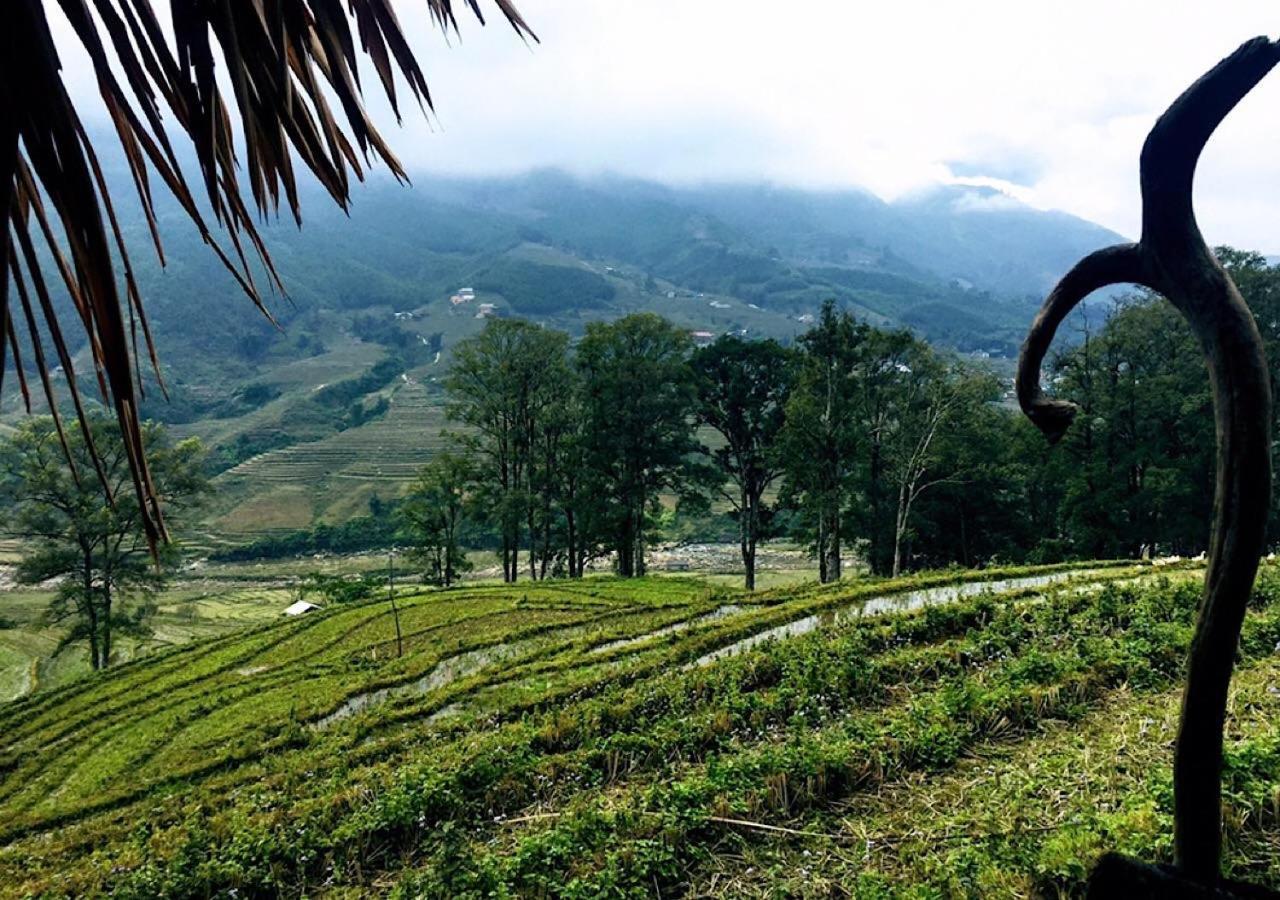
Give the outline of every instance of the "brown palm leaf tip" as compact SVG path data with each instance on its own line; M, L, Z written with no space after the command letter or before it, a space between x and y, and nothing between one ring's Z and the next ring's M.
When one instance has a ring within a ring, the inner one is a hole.
M397 72L422 110L433 108L427 81L388 0L170 0L170 39L150 0L56 0L93 65L103 103L117 134L161 264L165 257L154 213L151 177L158 177L259 310L269 317L253 271L260 265L270 291L285 290L240 189L242 163L257 218L277 211L282 195L297 223L301 220L294 164L300 161L345 210L352 176L361 180L372 155L403 181L404 170L364 110L359 58L366 55L398 120ZM24 401L30 402L14 327L24 326L49 407L57 413L44 350L46 340L62 365L82 429L84 413L71 364L68 331L83 329L101 399L114 406L124 437L145 527L153 545L167 536L147 467L137 409L141 387L137 347L139 330L162 390L157 356L121 229L91 141L64 84L45 8L55 0L6 0L0 19L0 207L8 212L7 226L0 233L0 388L8 349L12 351ZM169 134L179 132L191 143L213 223L225 229L230 250L219 245L178 162ZM447 33L459 29L452 0L422 0L433 23ZM59 317L44 271L52 264L75 313ZM509 0L492 0L520 37L538 40ZM233 96L229 105L214 74L220 64ZM481 24L484 19L479 0L463 0ZM236 152L236 131L242 136L243 161Z

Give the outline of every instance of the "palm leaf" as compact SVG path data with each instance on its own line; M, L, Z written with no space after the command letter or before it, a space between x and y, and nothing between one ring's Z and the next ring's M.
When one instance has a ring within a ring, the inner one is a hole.
M397 75L421 109L433 108L427 82L389 0L171 0L168 33L150 0L56 0L93 65L102 101L120 143L159 260L166 261L154 210L151 178L158 178L197 227L199 234L262 313L269 317L255 272L259 265L269 291L285 291L255 221L278 210L282 200L301 224L295 165L304 165L342 208L347 208L351 183L376 159L402 181L406 173L365 110L358 61L366 55L397 118L401 115ZM128 251L95 150L65 85L44 0L7 0L0 19L0 207L8 212L7 226L0 234L0 388L7 350L12 353L24 402L31 402L15 332L24 329L50 410L58 416L42 331L62 366L81 428L86 420L66 335L81 331L91 352L97 389L120 423L147 534L153 544L166 538L163 517L149 476L137 406L141 391L138 332L162 390L159 365ZM207 222L171 142L171 132L190 142L212 222ZM433 23L447 32L459 29L453 0L422 0ZM76 314L60 321L45 270L50 260ZM537 38L509 0L493 2L521 38ZM232 97L227 101L214 74L220 62ZM481 24L485 21L478 0L463 0ZM95 453L91 454L108 497L110 493ZM244 172L252 211L239 182ZM230 249L214 237L220 227Z

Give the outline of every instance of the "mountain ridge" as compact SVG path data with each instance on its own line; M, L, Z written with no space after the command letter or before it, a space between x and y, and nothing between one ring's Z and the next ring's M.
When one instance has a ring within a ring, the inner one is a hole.
M170 393L166 401L149 375L143 413L208 442L217 471L232 469L253 456L291 454L332 460L316 472L400 471L391 456L415 442L432 445L441 422L431 406L441 403L439 383L455 343L481 330L486 314L520 316L580 335L588 323L642 310L660 313L690 331L791 339L805 330L828 297L875 326L911 328L933 342L986 358L1012 357L1044 292L1077 257L1119 237L1071 216L1040 213L985 189L949 187L891 204L860 190L817 192L767 185L673 186L618 176L579 178L555 169L512 176L472 179L417 177L411 189L379 176L357 191L349 213L338 209L313 185L302 192L303 229L278 221L264 226L264 237L291 296L269 301L278 329L255 311L170 199L158 204L168 263L162 271L151 252L145 220L122 198L118 205ZM223 478L211 516L215 532L240 534L349 518L377 491L396 494L404 481L359 483L356 477L263 487L238 471ZM20 401L6 397L3 417L12 421ZM272 471L273 457L254 467ZM452 302L464 286L475 292ZM88 365L83 345L76 366ZM414 401L401 403L410 383Z

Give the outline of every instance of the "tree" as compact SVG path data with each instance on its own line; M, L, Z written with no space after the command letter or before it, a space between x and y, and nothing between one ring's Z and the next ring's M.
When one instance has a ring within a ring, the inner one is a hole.
M698 448L694 424L697 396L689 361L691 341L688 335L653 313L637 313L608 324L590 323L578 347L577 365L584 381L585 457L601 501L607 499L610 507L597 510L617 556L618 572L626 578L644 574L647 525L657 511L659 496L664 491L682 495L692 492L706 472L691 461Z
M1077 555L1094 558L1137 556L1145 552L1195 554L1207 544L1203 524L1212 513L1213 424L1210 395L1193 336L1175 310L1153 296L1139 295L1120 303L1103 327L1073 350L1063 355L1053 367L1055 393L1080 405L1079 423L1063 438L1061 452L1065 459L1058 476L1063 480L1062 531Z
M912 525L912 514L918 502L927 492L941 485L962 481L965 475L958 454L949 452L947 433L959 420L973 416L982 405L994 398L996 387L993 379L943 363L926 344L915 343L908 362L895 369L899 374L898 396L888 439L887 476L896 493L892 538L892 577L901 574L904 562L904 546Z
M755 589L757 544L768 529L772 511L763 500L766 492L781 474L781 458L776 445L783 428L792 375L792 355L774 340L750 341L727 335L694 352L692 362L698 393L698 420L718 433L725 443L710 453L733 487L721 491L732 506L739 523L739 540L747 590Z
M449 588L461 574L471 568L460 543L461 526L472 483L472 471L469 462L463 457L451 452L442 452L434 457L420 472L399 509L403 535L410 543L409 558L423 569L426 580Z
M381 576L367 574L351 576L333 575L314 571L305 576L298 586L298 599L304 599L308 596L317 596L326 602L337 604L355 603L369 598L384 580Z
M150 180L156 174L253 302L267 314L248 257L256 254L270 281L282 287L238 180L243 164L258 214L278 209L281 193L300 224L295 164L307 168L338 204L347 206L351 177L364 178L360 156L377 155L399 179L406 175L365 111L356 47L368 55L381 88L398 118L397 69L418 104L432 105L426 80L395 14L384 0L350 0L346 5L320 0L240 0L228 4L174 0L166 23L146 1L97 0L57 3L94 66L102 99L116 130L158 253L163 260ZM0 83L12 87L0 96L0 207L7 223L0 231L0 373L7 347L16 354L10 284L33 348L39 347L43 329L55 347L84 432L90 432L70 359L77 346L63 326L82 331L101 391L114 405L142 526L153 543L165 537L157 492L143 456L144 436L139 418L136 335L141 331L157 378L163 384L124 236L93 144L67 89L47 16L53 0L11 0L0 14ZM174 138L189 139L213 219L230 234L231 251L220 247L177 158ZM44 274L50 259L74 302L72 317L54 307ZM427 0L431 21L447 32L458 27L451 0ZM494 1L517 34L535 37L509 0ZM51 370L40 349L34 351L43 377ZM47 376L42 378L51 410L56 407ZM223 84L232 86L234 103L222 95ZM478 2L467 2L483 23Z
M867 329L855 355L851 374L856 384L850 400L854 426L861 437L853 473L855 502L850 522L866 540L866 558L872 573L884 575L892 572L899 504L895 502L895 480L891 477L890 462L894 452L890 445L898 430L904 406L905 384L922 354L919 341L905 330L890 331Z
M820 579L824 584L841 578L842 542L846 528L843 514L849 495L858 439L856 395L858 362L870 330L846 312L837 312L833 301L825 302L818 323L799 339L801 351L793 388L785 410L785 425L779 437L785 468L784 497L800 511L799 528L808 539L818 559Z
M94 670L111 665L117 634L144 635L152 601L178 557L177 547L167 544L157 560L153 560L137 498L128 492L130 458L118 425L102 415L90 415L86 420L88 431L67 433L65 452L54 420L45 417L27 420L0 448L0 494L10 509L13 532L33 543L18 569L19 579L30 584L59 578L58 591L48 610L53 621L71 621L68 640L87 642ZM208 485L202 470L202 448L195 438L173 443L161 426L147 422L141 427L157 495L172 511L171 520L178 521L204 494ZM114 505L107 502L97 484L87 477L95 463L101 467L103 481L116 492ZM90 453L90 439L97 450Z
M535 537L537 514L532 482L546 476L536 468L540 461L545 468L547 458L535 459L541 443L542 431L569 389L568 335L520 320L492 319L480 334L456 345L451 371L445 382L449 416L470 429L456 436L457 444L478 462L475 474L477 496L500 537L504 579L510 583L519 577L519 554L524 538L528 537L530 575L536 578L540 571Z

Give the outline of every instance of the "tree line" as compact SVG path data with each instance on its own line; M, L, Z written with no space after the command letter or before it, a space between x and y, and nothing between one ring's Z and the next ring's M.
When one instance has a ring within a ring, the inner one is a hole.
M907 331L878 329L827 303L812 328L790 345L726 335L698 348L686 333L653 313L589 325L581 339L520 320L496 320L457 348L445 386L455 448L427 468L408 496L406 529L432 579L450 584L467 566L459 535L486 528L494 535L506 580L582 575L590 561L609 556L622 576L644 575L647 550L674 508L687 519L727 514L734 523L748 589L755 586L757 545L780 535L802 541L816 557L822 582L838 579L850 554L876 574L892 575L915 567L1194 553L1204 549L1212 497L1213 427L1207 379L1189 331L1161 298L1140 290L1077 320L1077 341L1050 367L1051 391L1082 407L1076 425L1060 445L1048 448L1008 399L1008 386L990 371L930 346ZM1220 248L1219 254L1254 310L1274 362L1280 355L1280 271L1255 254Z
M818 558L822 581L838 579L852 542L876 572L895 573L911 562L922 500L945 486L965 483L967 460L959 450L966 429L991 418L987 409L1001 396L998 379L937 352L906 331L880 331L827 303L814 327L792 346L728 335L696 348L688 334L657 315L639 312L610 323L592 323L576 344L564 333L519 320L493 320L482 333L457 345L445 386L454 447L426 468L405 502L404 519L424 566L435 580L451 584L465 564L459 537L462 520L479 521L496 535L505 580L580 577L592 561L610 555L620 576L642 576L657 524L672 505L688 516L725 509L735 522L747 587L754 587L759 541L786 532L807 541Z

